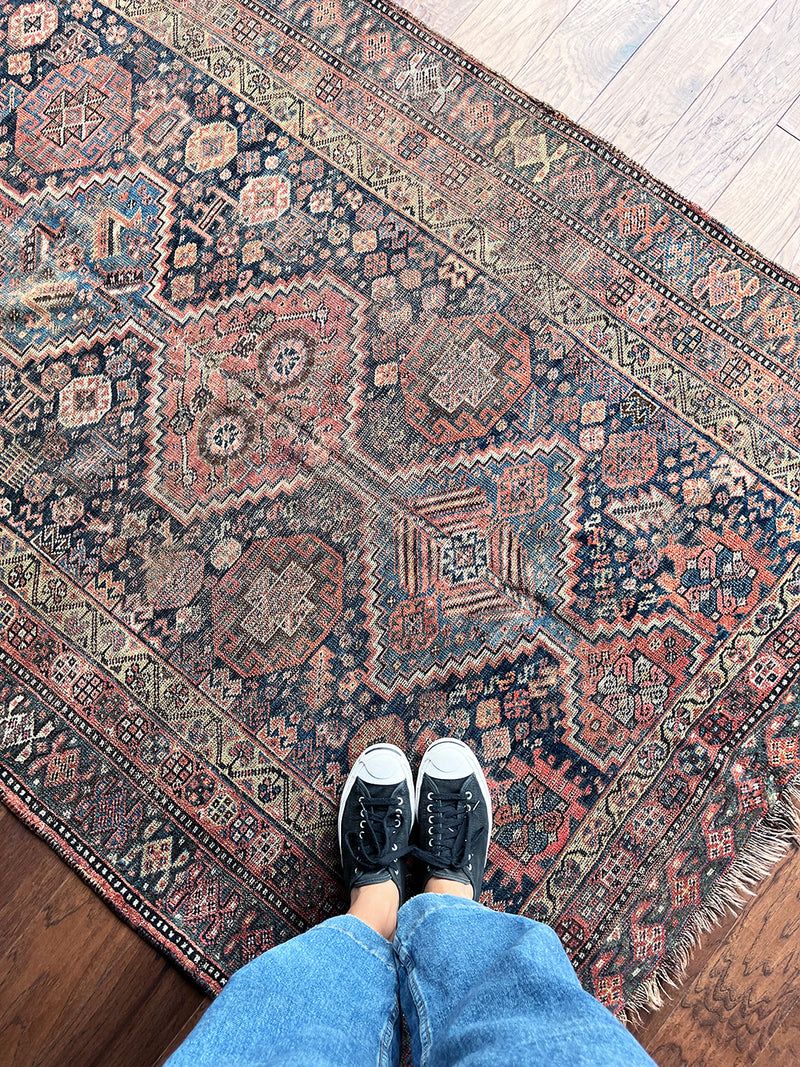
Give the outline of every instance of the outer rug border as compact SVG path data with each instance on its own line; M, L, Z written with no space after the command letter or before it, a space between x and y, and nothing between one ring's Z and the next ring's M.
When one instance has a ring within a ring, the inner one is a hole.
M590 129L546 102L530 94L465 50L452 39L429 26L390 0L361 0L379 12L388 13L407 21L412 28L444 43L451 52L479 72L488 72L497 83L516 97L521 105L536 108L547 120L561 123L578 133L590 148L598 148L627 170L631 178L651 186L650 192L667 194L673 208L682 212L695 225L699 226L733 253L749 259L749 266L753 269L767 268L764 273L784 285L800 298L800 272L796 274L763 254L754 246L730 229L718 218L645 168L611 142L596 134ZM213 80L218 81L209 71L209 75Z
M704 934L718 924L725 914L739 913L755 890L793 846L800 845L800 772L785 787L774 810L763 817L748 846L718 882L708 901L699 909L669 954L633 994L622 1021L636 1023L643 1013L659 1009L671 989L678 987L686 974L690 958ZM0 801L62 859L114 913L147 942L172 961L205 992L214 997L223 986L226 978L209 963L203 969L201 952L187 938L169 924L100 859L91 848L75 837L75 845L68 842L69 828L34 797L4 769L0 767ZM565 124L589 149L598 150L625 169L631 179L646 185L657 195L665 194L673 207L727 248L748 260L750 268L762 271L800 297L800 277L762 254L757 248L737 236L717 218L641 166L621 150L545 102L534 97L460 47L457 43L388 0L364 0L369 6L398 20L422 34L442 42L455 59L491 76L508 93L513 94L524 106L536 109L546 120Z
M213 977L198 962L204 958L191 941L163 919L160 913L129 888L125 880L115 873L93 850L74 835L76 846L71 844L66 835L71 833L67 825L19 783L16 789L12 783L17 780L0 765L0 800L16 818L52 849L62 861L88 885L111 911L149 944L165 956L212 998L218 994L227 980L209 961L208 968L220 977ZM157 928L155 922L161 923L163 930ZM197 962L192 960L191 955L197 956Z

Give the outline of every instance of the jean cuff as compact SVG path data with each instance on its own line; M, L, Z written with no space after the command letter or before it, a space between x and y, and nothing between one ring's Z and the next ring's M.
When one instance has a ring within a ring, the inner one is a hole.
M410 937L418 926L429 915L436 911L455 908L485 908L480 902L457 895L434 893L420 893L410 899L400 907L398 914L397 931L394 942L394 947L397 951Z
M348 914L344 914L326 920L313 929L322 930L335 930L353 940L365 950L377 957L394 972L395 964L393 948L391 943L361 919Z

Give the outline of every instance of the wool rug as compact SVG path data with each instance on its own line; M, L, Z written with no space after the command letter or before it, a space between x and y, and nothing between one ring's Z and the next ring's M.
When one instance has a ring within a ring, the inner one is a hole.
M587 988L619 1015L653 1003L703 928L783 851L794 827L792 788L800 768L798 694L800 655L800 285L613 149L478 65L382 0L11 0L5 5L0 158L0 404L0 776L4 801L45 839L126 919L212 992L249 959L342 908L335 828L338 795L352 758L382 738L418 756L437 735L465 737L486 767L497 816L483 901L554 925Z

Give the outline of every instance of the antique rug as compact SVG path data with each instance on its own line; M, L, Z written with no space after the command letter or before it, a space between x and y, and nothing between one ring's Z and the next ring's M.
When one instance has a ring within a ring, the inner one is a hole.
M34 0L4 4L0 134L0 687L0 776L4 800L135 926L212 992L250 958L342 908L335 829L337 797L352 758L371 741L388 738L417 757L438 734L467 738L487 769L497 816L483 900L554 925L587 988L620 1015L654 1003L700 932L783 852L794 829L792 786L798 772L800 631L800 285L611 148L468 59L382 0Z

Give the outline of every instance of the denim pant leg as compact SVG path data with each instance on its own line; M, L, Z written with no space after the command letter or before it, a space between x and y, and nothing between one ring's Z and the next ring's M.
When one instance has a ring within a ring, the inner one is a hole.
M399 1060L400 1029L397 972L391 944L354 916L332 918L258 957L236 972L165 1067L343 1067L396 1067Z
M476 902L449 895L422 894L406 903L400 911L394 948L398 961L401 1001L412 1038L412 1051L416 1067L560 1067L655 1067L653 1061L620 1022L590 994L584 991L555 933L549 927L520 916L492 911Z

